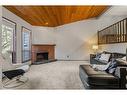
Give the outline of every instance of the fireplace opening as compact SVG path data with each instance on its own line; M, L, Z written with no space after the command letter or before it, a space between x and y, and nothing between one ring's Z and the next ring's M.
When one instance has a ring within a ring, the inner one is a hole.
M43 61L48 60L48 52L39 52L38 54L37 52L36 58L36 62L39 62Z

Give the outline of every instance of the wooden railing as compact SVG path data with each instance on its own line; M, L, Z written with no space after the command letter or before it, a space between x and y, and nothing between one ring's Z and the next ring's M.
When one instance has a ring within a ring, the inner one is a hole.
M118 43L122 43L127 42L127 18L125 19L124 19L108 27L107 27L102 30L98 31L98 42L99 46L101 44L109 44Z

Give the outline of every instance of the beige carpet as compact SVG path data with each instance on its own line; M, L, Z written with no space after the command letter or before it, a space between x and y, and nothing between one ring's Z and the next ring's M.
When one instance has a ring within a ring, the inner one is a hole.
M29 78L29 81L25 84L17 88L18 89L84 89L84 88L81 81L79 77L79 65L83 64L87 64L90 62L82 61L55 61L57 62L46 63L48 64L33 65L31 66L29 71L24 75Z

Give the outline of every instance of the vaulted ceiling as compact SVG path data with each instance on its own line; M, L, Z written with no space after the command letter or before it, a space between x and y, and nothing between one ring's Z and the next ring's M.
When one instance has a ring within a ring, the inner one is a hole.
M32 25L39 26L43 26L54 27L66 24L73 22L74 22L87 19L97 17L99 16L106 11L109 7L110 6L3 6L12 12L26 21Z

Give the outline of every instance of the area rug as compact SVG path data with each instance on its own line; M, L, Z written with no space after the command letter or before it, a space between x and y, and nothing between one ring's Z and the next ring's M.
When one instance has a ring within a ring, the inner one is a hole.
M24 76L29 78L29 81L25 84L17 88L14 89L84 89L84 88L79 76L79 65L85 64L89 64L89 62L85 61L55 61L57 62L53 62L45 64L35 65L31 65L30 70L25 74L26 75Z

